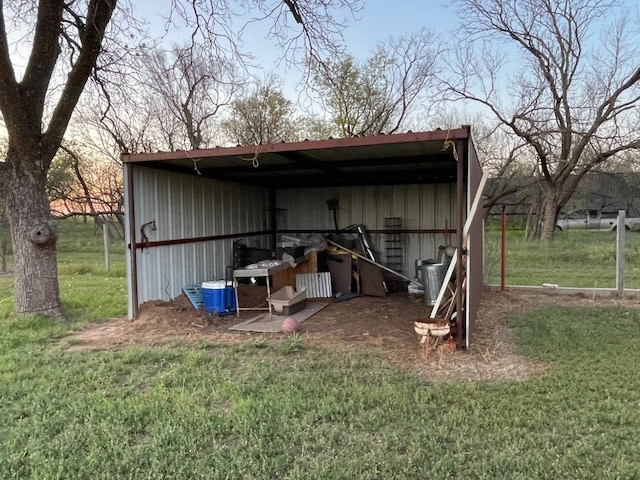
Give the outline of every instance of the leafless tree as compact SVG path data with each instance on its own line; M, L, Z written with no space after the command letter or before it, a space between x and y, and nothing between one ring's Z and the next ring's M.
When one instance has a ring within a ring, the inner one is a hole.
M493 207L501 203L505 205L504 200L514 194L518 194L511 204L513 206L531 203L528 194L538 189L533 174L535 170L535 166L521 139L500 127L492 129L482 128L484 124L480 121L473 124L476 128L474 138L476 142L478 156L482 162L483 168L491 180L485 186L483 194L483 206L487 217Z
M203 49L198 46L175 46L168 52L157 50L147 51L141 58L141 79L150 100L156 98L153 107L154 119L166 142L166 146L171 150L180 149L196 149L207 145L211 131L211 122L224 106L228 105L243 83L238 70L232 61L223 57L212 57Z
M119 164L121 155L137 152L150 152L168 148L166 137L156 124L156 112L160 110L159 101L153 95L149 95L138 80L131 81L126 75L119 75L123 82L129 81L124 90L111 88L107 96L90 84L76 108L69 130L69 137L89 147L99 155Z
M174 45L168 52L156 46L142 46L132 55L126 67L116 72L110 72L108 78L101 78L100 88L107 82L109 87L97 89L89 86L75 112L74 120L70 126L73 138L81 137L88 144L99 148L107 155L118 161L121 154L162 150L193 149L209 146L214 129L212 121L240 87L240 79L236 68L225 58L216 59L205 53L201 47L187 45L180 47Z
M90 77L100 84L104 74L119 68L123 58L135 45L137 30L136 15L131 4L124 0L43 0L39 2L18 0L4 3L0 9L0 111L6 126L9 147L5 162L0 163L0 187L5 195L13 245L15 277L15 310L19 313L36 313L63 319L57 275L56 248L57 232L50 216L46 188L47 173L64 136L75 108ZM273 34L293 53L298 46L319 56L334 46L335 34L340 34L341 22L338 11L359 8L361 0L269 0L233 3L227 0L211 0L199 2L172 0L169 23L182 22L182 26L191 29L192 46L199 44L210 54L240 47L232 27L238 23L230 20L233 5L249 8L249 14L257 8L273 20ZM28 54L25 66L20 64L24 51ZM111 22L115 12L118 20Z
M82 152L76 147L63 146L65 154L59 157L64 158L73 180L70 185L62 181L58 187L54 178L49 181L56 194L53 198L59 199L53 206L61 205L63 212L55 212L56 216L86 214L95 218L98 222L116 220L118 234L124 227L123 182L121 172L121 155L135 152L148 152L181 148L191 148L187 133L189 127L180 121L180 114L174 114L168 99L144 87L145 81L150 83L148 76L136 69L133 78L125 70L117 75L124 81L132 83L124 90L110 88L108 98L90 85L78 106L69 129L69 137L84 145ZM92 176L94 166L98 166L102 174L99 179L93 179L89 188L84 188L83 183L85 162L90 169L86 173ZM92 201L100 205L99 212L91 208ZM201 124L197 129L192 129L191 133L204 131ZM85 207L89 207L88 214Z
M371 57L363 63L359 63L352 55L344 55L325 62L311 62L314 73L313 84L321 99L332 116L341 136L346 137L382 133L394 133L402 127L412 112L418 98L422 97L421 107L426 108L433 103L435 92L429 90L434 87L442 47L438 38L434 33L425 28L416 33L389 40L378 47Z
M112 227L110 231L115 232L122 238L124 233L123 189L120 171L120 167L107 159L95 157L92 153L74 144L63 144L52 164L48 174L47 190L52 212L57 218L80 217L93 219L97 228L106 224Z
M462 21L460 30L464 36L449 63L450 69L444 83L458 99L472 100L486 107L504 127L523 140L529 153L535 156L537 165L536 176L543 193L541 238L552 239L558 214L586 173L602 163L610 161L622 152L640 147L640 80L638 23L631 15L620 8L621 2L614 0L548 0L526 1L504 0L456 0Z

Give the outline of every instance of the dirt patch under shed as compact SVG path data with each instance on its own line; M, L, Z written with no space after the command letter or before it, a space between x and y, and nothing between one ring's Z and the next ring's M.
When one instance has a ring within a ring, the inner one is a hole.
M427 358L413 327L413 320L428 317L431 308L425 305L422 297L405 293L393 293L383 298L363 296L340 302L325 301L329 304L300 325L300 333L306 346L332 349L375 349L381 352L393 363L402 368L422 374L431 381L487 380L524 379L543 371L545 367L517 355L504 319L553 304L590 306L601 305L617 305L640 306L640 300L636 298L600 297L585 295L562 295L543 291L511 290L502 291L487 289L484 293L472 346L468 351L433 351ZM194 308L186 296L181 296L171 302L157 301L149 302L141 307L139 317L134 321L121 318L88 327L74 336L69 343L69 349L111 349L137 345L164 345L168 343L201 341L233 344L264 338L268 341L280 342L285 334L267 334L230 331L229 327L255 316L255 312L243 312L239 319L235 314L223 316L209 315ZM266 297L263 287L244 286L239 291L241 306L257 305Z

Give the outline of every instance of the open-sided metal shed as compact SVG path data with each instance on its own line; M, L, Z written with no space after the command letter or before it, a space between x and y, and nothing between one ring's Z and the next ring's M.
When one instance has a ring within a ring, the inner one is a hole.
M465 251L465 264L459 261L457 267L466 269L466 294L460 297L466 314L466 343L469 344L482 291L482 211L472 208L481 181L482 171L471 136L471 127L466 126L455 129L310 141L127 155L123 156L125 186L128 302L128 316L134 320L142 303L153 300L170 300L180 295L184 286L224 277L226 268L232 260L234 241L241 240L249 246L273 249L279 234L327 233L353 224L365 225L384 265L386 261L383 242L387 235L401 235L402 260L397 268L409 276L413 275L416 260L436 258L439 247L449 241L456 249L460 259ZM337 220L327 206L327 200L338 206ZM398 221L390 232L389 218Z

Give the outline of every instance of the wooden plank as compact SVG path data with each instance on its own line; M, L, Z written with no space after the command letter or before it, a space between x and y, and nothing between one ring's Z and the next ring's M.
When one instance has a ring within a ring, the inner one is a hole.
M328 267L331 274L332 287L334 295L341 293L349 293L351 292L353 272L352 265L352 255L347 253L345 254L331 254L328 258Z
M480 182L470 210L469 212L463 228L463 242L465 245L467 239L473 218L481 200L482 195L486 181L487 181L488 175L486 172L484 172Z
M290 268L273 274L272 279L273 290L276 291L285 286L289 286L296 287L296 275L303 273L317 273L317 252L313 251L303 257L303 258L294 268Z
M364 295L383 297L387 296L383 277L382 270L375 265L369 262L359 261L358 264L358 268L360 279L360 292Z

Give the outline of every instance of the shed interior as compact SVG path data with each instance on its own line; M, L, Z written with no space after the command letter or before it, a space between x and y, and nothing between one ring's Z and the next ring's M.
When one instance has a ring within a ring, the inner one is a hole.
M228 276L227 266L238 267L237 247L274 252L292 239L320 235L352 234L361 239L358 227L363 227L378 263L384 267L384 277L405 280L405 287L416 274L415 266L426 259L437 259L443 248L463 245L462 231L481 173L471 138L470 126L456 129L339 139L129 155L123 156L127 220L129 316L134 319L138 308L145 301L180 294L182 286ZM463 249L473 251L481 264L481 234Z

